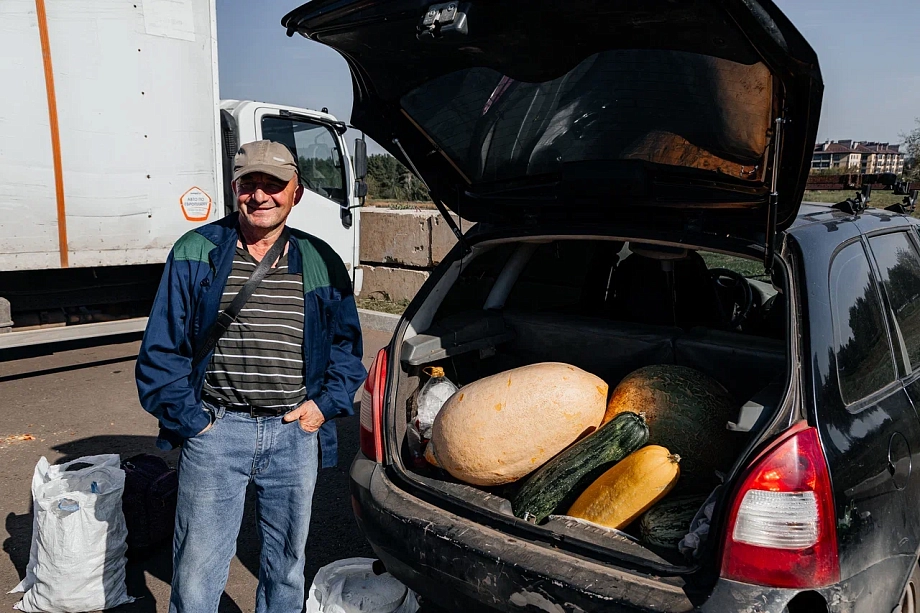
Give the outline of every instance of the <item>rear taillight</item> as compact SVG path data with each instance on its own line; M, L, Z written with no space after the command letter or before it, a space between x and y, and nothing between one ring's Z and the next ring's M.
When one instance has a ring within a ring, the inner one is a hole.
M383 462L383 440L382 433L384 397L387 367L387 348L379 350L366 379L361 399L359 440L361 451L369 458L379 462Z
M755 460L750 471L744 479L731 507L722 558L722 576L737 581L781 588L813 588L835 583L840 578L836 535L834 506L828 470L816 429L802 423L791 429L772 447Z

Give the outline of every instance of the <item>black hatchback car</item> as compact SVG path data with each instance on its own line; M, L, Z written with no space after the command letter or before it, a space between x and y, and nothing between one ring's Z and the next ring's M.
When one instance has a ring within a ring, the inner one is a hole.
M315 0L284 17L285 27L339 50L350 66L356 93L352 121L424 179L440 209L475 223L431 276L405 313L389 347L379 352L368 379L361 407L361 451L351 467L353 506L358 523L387 569L427 599L455 611L635 611L880 612L917 610L920 477L911 471L920 446L920 238L915 220L899 212L802 203L824 87L813 50L770 0L471 1L429 5L410 0ZM419 461L412 402L426 366L439 365L458 386L518 366L549 361L571 363L614 384L638 367L655 364L688 365L718 380L737 402L738 416L728 426L737 454L702 512L709 525L689 552L663 551L632 537L554 515L539 525L513 516L507 489L468 486Z

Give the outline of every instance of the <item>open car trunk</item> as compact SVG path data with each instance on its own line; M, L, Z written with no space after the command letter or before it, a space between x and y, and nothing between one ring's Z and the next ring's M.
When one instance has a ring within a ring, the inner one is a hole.
M719 513L731 487L718 487L717 475L695 492L715 503L713 533L692 555L642 542L637 520L620 531L565 517L565 507L538 525L514 516L511 501L526 478L500 486L478 487L464 483L421 458L425 443L414 424L418 391L428 378L425 368L439 365L457 388L510 369L542 362L564 362L604 379L611 394L623 377L647 365L688 366L720 382L734 401L736 417L717 438L737 449L735 468L724 465L722 479L737 473L758 434L783 410L793 351L787 340L787 300L790 292L784 266L779 261L770 278L759 261L711 251L655 246L627 239L560 236L472 240L472 253L444 264L408 309L408 327L395 340L391 362L398 371L395 390L387 395L396 402L388 409L399 455L393 465L407 488L432 503L501 531L670 582L704 598L717 563ZM750 300L741 288L714 282L713 277L729 281L715 269L727 269L748 280ZM715 441L699 440L699 452L704 454ZM748 315L736 318L744 306ZM669 496L682 494L679 486Z
M281 19L289 35L296 32L337 50L349 64L355 92L352 122L418 174L437 201L468 220L519 224L531 220L647 220L651 215L765 243L793 222L805 187L818 124L822 85L816 54L771 0L536 1L470 2L430 4L409 0L312 0Z

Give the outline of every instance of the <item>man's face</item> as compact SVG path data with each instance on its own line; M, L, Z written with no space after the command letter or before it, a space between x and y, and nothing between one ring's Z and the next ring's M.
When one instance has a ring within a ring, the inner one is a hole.
M240 215L240 223L262 230L272 230L284 224L291 210L300 200L303 194L303 188L299 183L296 175L287 183L268 174L256 172L241 176L235 183L235 191L237 195Z

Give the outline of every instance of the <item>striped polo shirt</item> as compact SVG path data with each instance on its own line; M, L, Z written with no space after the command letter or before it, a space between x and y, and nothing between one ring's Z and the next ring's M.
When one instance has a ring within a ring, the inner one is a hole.
M206 373L204 392L224 405L247 406L283 411L294 408L305 400L305 375L303 359L304 297L302 276L288 272L288 257L286 253L262 281L242 309L237 319L217 343ZM246 250L237 247L231 272L222 295L220 309L225 309L250 277L258 263Z

